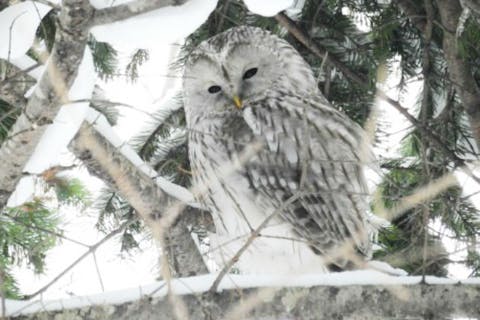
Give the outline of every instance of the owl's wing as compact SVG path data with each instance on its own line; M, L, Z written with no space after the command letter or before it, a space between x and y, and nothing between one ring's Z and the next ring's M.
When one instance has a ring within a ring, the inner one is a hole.
M289 222L300 237L306 240L317 253L328 255L341 247L349 244L363 255L369 255L370 247L366 225L366 213L367 209L365 181L362 170L362 147L364 136L363 130L346 116L314 97L306 98L283 92L275 92L246 106L244 113L245 120L258 139L263 139L266 146L246 166L246 172L252 188L271 199L276 203L281 203L293 196L301 195L295 202L280 213L281 217ZM341 267L345 267L343 262L334 261Z

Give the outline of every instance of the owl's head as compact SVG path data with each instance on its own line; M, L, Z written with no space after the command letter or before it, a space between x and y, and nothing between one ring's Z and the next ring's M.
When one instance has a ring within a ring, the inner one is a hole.
M281 89L298 92L316 92L317 88L313 74L309 66L295 49L285 41L267 31L254 27L242 26L230 29L203 42L190 54L186 64L183 83L187 121L189 115L195 114L198 118L203 114L224 113L230 110L239 110L250 100L254 100L263 96L266 91Z

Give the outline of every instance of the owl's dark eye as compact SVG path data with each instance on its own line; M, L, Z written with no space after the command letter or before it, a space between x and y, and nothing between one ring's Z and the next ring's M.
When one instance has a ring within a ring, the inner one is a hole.
M221 87L217 85L212 85L214 86L210 86L208 89L208 92L212 94L216 93L220 91L221 91Z
M251 78L257 73L258 69L259 68L253 68L249 69L244 73L243 78L244 80L247 79Z

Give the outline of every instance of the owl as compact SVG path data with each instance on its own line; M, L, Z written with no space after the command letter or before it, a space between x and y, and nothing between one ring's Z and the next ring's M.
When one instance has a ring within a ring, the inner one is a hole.
M365 141L365 134L361 128L342 113L331 107L319 91L311 68L294 48L284 40L262 29L245 26L230 29L205 41L192 51L186 62L183 80L184 103L188 134L188 149L192 172L195 194L212 213L216 231L210 235L210 250L219 267L234 256L257 227L264 224L258 236L236 262L236 266L242 273L298 273L348 269L370 257L371 245L368 234L369 224L367 217L367 192L362 165L365 160L360 150Z

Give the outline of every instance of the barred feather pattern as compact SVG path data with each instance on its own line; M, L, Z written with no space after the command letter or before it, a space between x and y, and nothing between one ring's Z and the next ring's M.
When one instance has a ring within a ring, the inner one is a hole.
M270 273L314 272L326 270L326 266L343 269L352 268L352 258L369 259L372 247L368 238L367 193L362 167L366 157L361 151L361 146L365 141L365 134L360 127L343 114L332 108L318 91L311 71L298 53L284 41L257 28L239 27L211 39L197 47L186 67L184 85L186 117L189 139L189 156L197 195L213 215L216 232L210 235L212 256L220 267L230 260L254 230L270 216L274 216L235 265L243 272ZM258 67L259 75L246 81L241 74L253 65ZM229 98L238 94L243 98L243 108L236 108ZM217 95L206 91L213 83L223 90ZM255 53L254 57L244 56L248 49ZM235 53L237 45L241 47L241 55ZM261 43L269 45L259 49Z

